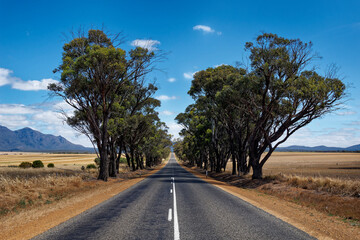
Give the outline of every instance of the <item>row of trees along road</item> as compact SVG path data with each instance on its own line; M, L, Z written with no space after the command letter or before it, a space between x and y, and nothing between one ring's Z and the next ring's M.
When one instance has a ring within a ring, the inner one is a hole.
M160 121L155 108L160 106L160 101L152 97L157 89L153 84L146 84L146 77L154 69L153 65L161 56L157 55L152 51L138 47L127 52L117 46L119 35L115 35L110 38L102 30L89 30L87 35L80 31L70 42L65 44L63 48L62 63L54 72L61 73L61 82L50 84L48 88L53 94L62 98L75 110L73 115L66 117L68 124L81 133L85 134L97 148L100 160L99 179L107 181L108 177L116 177L119 172L119 165L121 153L125 153L128 164L133 170L144 168L144 157L148 167L161 163L162 159L170 154L171 137L167 132L167 127Z
M189 93L196 102L188 106L185 112L179 114L176 118L177 122L183 126L181 133L183 139L178 141L174 147L177 156L191 164L218 172L224 170L229 159L232 161L232 174L247 174L252 167L253 174L252 179L262 179L262 168L276 148L287 140L292 134L312 121L338 108L340 101L344 96L345 87L341 80L336 78L334 68L330 69L328 73L323 76L316 72L312 64L317 55L312 53L312 43L304 43L298 39L286 39L273 34L263 34L257 37L255 43L250 42L246 43L245 48L248 52L250 65L247 69L225 65L200 71L195 74Z

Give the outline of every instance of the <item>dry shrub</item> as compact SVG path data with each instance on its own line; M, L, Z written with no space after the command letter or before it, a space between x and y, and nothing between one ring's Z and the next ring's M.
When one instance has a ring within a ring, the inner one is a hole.
M292 176L280 175L271 176L272 181L257 188L262 192L276 196L283 199L297 203L301 205L313 208L331 215L336 215L344 218L360 220L360 208L354 206L360 206L360 181L352 180L337 179L325 177L306 177L290 175Z
M48 204L74 194L79 191L81 191L85 182L83 179L89 179L93 176L84 176L90 174L87 173L73 171L71 172L36 169L13 170L7 169L7 172L0 172L0 217L10 212L19 210L19 208L23 208L38 205Z
M360 198L360 181L356 180L337 179L325 177L311 177L291 176L287 176L287 182L292 186L297 187L305 189L314 190L321 192L326 192L334 195L347 196L353 197Z
M316 209L320 211L324 212L330 215L336 215L344 218L360 220L360 208L354 206L360 206L360 198L351 197L345 196L333 195L329 194L331 193L319 192L315 190L303 189L295 187L292 187L286 184L276 184L270 183L257 188L262 192L279 197L279 198L294 202L301 205Z

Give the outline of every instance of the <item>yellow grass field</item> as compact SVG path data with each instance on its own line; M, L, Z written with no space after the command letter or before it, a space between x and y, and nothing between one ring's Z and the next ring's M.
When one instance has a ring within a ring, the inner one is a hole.
M328 153L306 152L275 152L265 164L263 171L264 175L273 175L281 173L284 174L290 174L302 176L323 177L360 179L360 153ZM229 160L226 171L231 171L232 167L232 164Z
M0 167L5 167L10 165L14 166L18 166L22 162L32 162L36 160L41 160L45 166L49 163L54 163L55 167L68 168L80 167L89 164L94 163L94 159L97 157L96 154L63 154L41 153L36 153L14 152L0 152Z

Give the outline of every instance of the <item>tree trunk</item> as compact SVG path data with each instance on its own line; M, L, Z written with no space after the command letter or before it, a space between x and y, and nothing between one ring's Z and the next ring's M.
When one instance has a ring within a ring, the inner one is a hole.
M98 180L108 181L109 171L109 163L107 151L107 146L103 143L101 147L100 145L100 152L99 150L100 156L100 167L99 171Z
M130 146L130 156L131 160L132 170L135 171L136 169L134 159L134 150L132 146Z
M260 156L254 155L252 156L250 156L250 164L253 170L252 180L253 179L262 179L263 176L262 171L262 165L259 163L261 155Z
M109 175L111 177L115 177L116 179L117 175L117 171L116 156L116 151L115 144L116 143L112 142L110 144L110 158Z
M108 143L107 128L107 124L108 118L106 114L104 113L103 121L103 125L101 131L102 136L101 137L101 146L98 146L100 153L100 167L99 171L98 180L100 180L107 181L109 176L109 164L107 147Z
M232 154L232 166L233 164L232 169L232 175L236 175L236 168L237 170L236 165L236 159L235 154Z
M256 167L252 166L253 170L252 180L253 179L262 179L263 177L262 171L262 167L259 165L254 166Z

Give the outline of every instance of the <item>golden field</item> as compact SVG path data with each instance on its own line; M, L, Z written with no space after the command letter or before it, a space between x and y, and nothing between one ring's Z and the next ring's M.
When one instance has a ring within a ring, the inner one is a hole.
M329 153L307 152L274 152L270 158L265 164L263 170L264 176L282 174L315 177L347 178L352 179L360 178L360 153ZM232 164L229 160L226 171L230 172L232 168Z
M56 167L66 168L81 167L81 166L94 163L94 159L97 157L96 154L64 154L42 153L36 153L14 152L0 152L0 167L14 166L18 166L22 162L32 162L36 160L40 160L44 163L45 167L49 163L54 163Z

